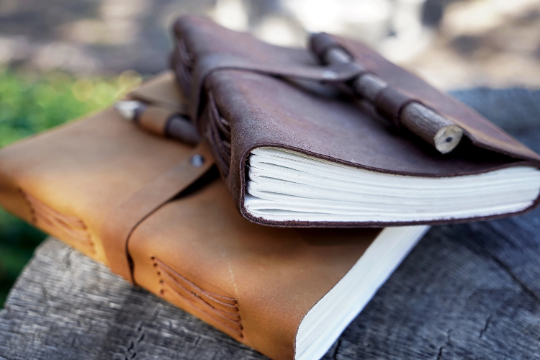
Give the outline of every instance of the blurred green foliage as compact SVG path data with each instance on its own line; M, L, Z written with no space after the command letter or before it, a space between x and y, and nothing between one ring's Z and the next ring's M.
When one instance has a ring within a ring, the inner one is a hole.
M10 69L0 69L0 148L18 140L111 105L119 96L140 83L141 77L133 71L127 71L116 77L96 77L80 78L61 72L42 74L19 73ZM0 308L2 307L8 292L22 269L31 257L36 246L45 238L45 234L6 212L0 208Z

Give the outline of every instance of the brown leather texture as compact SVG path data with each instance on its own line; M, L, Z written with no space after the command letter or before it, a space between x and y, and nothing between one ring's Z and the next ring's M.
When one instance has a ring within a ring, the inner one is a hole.
M133 282L189 312L238 340L275 359L293 359L295 337L302 318L351 268L379 233L380 229L283 229L258 226L242 218L235 209L225 184L219 178L184 188L197 173L186 164L194 153L204 153L205 149L192 147L145 132L119 115L116 110L110 109L17 143L0 150L0 204L14 214L114 269L124 269L126 253L131 261L130 269ZM106 226L126 228L130 236L111 239L101 231ZM206 154L208 163L212 163L211 155Z
M437 90L419 77L392 63L362 43L338 37L333 38L345 48L356 60L364 65L367 70L379 76L388 82L390 88L400 91L405 95L420 102L433 109L465 130L465 134L475 145L520 159L540 162L540 156L525 146L495 125L467 106L452 97Z
M257 65L251 65L242 70L221 68L208 72L203 80L199 79L198 61L210 58L244 57L243 62L270 64L274 67L295 69L302 67L309 69L320 67L314 56L304 49L279 47L262 42L250 35L226 29L203 17L184 16L175 21L174 32L176 46L171 58L171 65L182 88L190 94L192 110L199 129L209 142L219 168L240 213L247 219L255 223L273 226L298 227L351 227L407 225L419 222L358 223L352 222L275 222L251 216L244 207L246 172L246 163L250 152L257 147L269 146L287 149L346 165L385 173L431 177L443 177L474 174L519 165L540 166L540 157L465 105L437 90L418 77L386 60L369 48L357 42L334 37L367 70L379 76L404 96L379 102L399 107L403 101L418 101L436 110L464 128L467 137L459 147L450 154L444 155L398 127L385 123L377 114L376 109L365 104L359 106L345 94L335 95L335 87L304 80L291 80L290 75L279 77L273 72L252 71ZM216 113L230 126L230 136L225 136L215 130ZM489 217L462 219L457 221L470 221L511 215L507 214ZM456 220L438 220L425 223L436 224L456 222ZM229 158L222 149L227 141L230 145ZM201 89L193 90L193 83L201 84ZM524 212L539 204L538 198L534 205ZM391 114L396 109L387 109Z

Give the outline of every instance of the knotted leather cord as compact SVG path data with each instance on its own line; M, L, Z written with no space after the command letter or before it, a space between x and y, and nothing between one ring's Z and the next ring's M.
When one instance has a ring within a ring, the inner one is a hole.
M103 226L101 236L109 267L115 273L123 277L134 285L133 271L133 265L128 249L129 238L139 224L158 209L196 181L210 169L214 162L207 143L203 141L195 148L177 165L164 174L152 180L122 203L110 211ZM202 165L198 156L202 156L203 160ZM200 161L191 161L195 159Z

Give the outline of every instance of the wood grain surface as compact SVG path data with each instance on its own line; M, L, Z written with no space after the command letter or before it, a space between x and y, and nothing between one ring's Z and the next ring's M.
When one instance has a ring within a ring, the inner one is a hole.
M350 325L323 359L540 359L540 209L523 216L494 221L433 227L358 317ZM192 316L141 289L133 288L102 265L96 263L56 240L50 239L43 244L18 280L0 314L0 359L265 359L262 355L244 346ZM536 151L540 152L540 93L521 89L491 90L487 88L454 92L455 96L475 107Z

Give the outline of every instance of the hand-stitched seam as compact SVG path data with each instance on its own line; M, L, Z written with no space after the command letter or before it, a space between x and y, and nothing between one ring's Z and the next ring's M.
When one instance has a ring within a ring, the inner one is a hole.
M230 161L230 144L228 148L227 148L220 134L219 130L216 125L214 121L210 121L208 125L209 125L209 134L215 147L218 152L218 154L223 161L225 166L228 168L228 165Z
M227 176L229 171L231 158L231 133L230 122L223 118L215 102L212 92L208 92L208 96L209 116L210 117L209 121L208 130L218 154L221 160L226 167L223 171L224 175Z
M165 291L164 294L169 294L168 299L174 303L174 300L171 300L171 298L177 297L187 302L197 311L204 313L214 321L220 325L217 327L222 327L222 330L234 337L240 341L244 340L244 336L242 333L243 328L240 327L227 321L227 319L221 318L214 316L213 311L207 309L201 308L199 304L195 301L189 297L185 296L171 288L171 286L166 283L162 286Z
M24 199L30 210L32 223L38 226L41 225L46 225L58 230L64 235L75 242L87 246L91 254L95 253L95 244L89 231L85 223L79 217L64 215L21 189L19 189L19 192Z
M202 288L177 272L157 258L153 256L151 259L160 279L160 293L163 297L168 290L188 301L213 319L238 335L240 339L243 339L243 328L237 300L231 297L217 294ZM203 308L210 309L207 311Z

